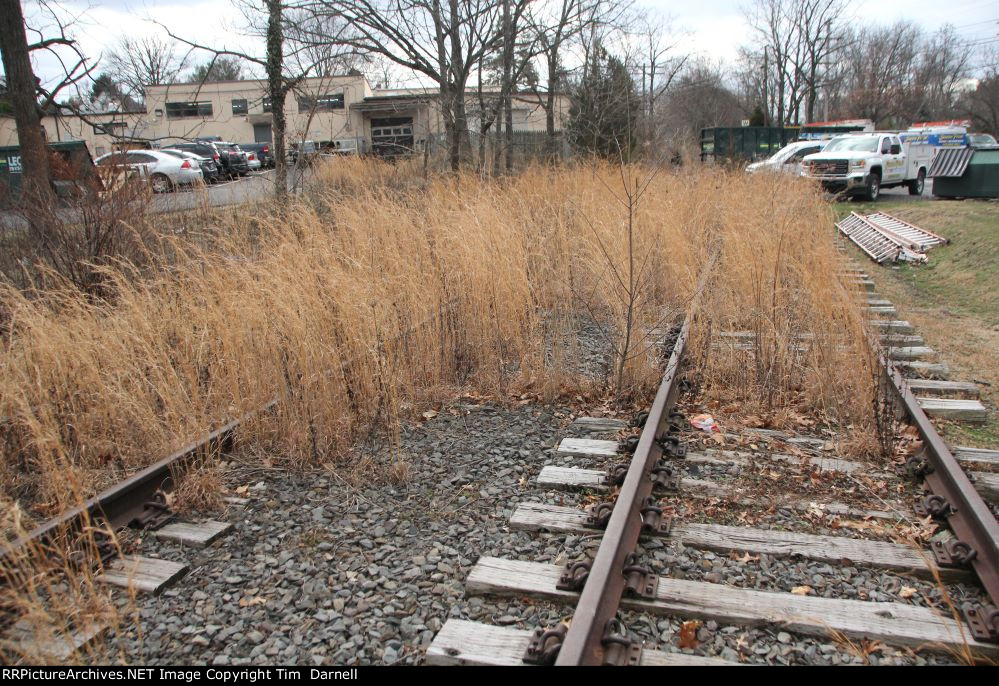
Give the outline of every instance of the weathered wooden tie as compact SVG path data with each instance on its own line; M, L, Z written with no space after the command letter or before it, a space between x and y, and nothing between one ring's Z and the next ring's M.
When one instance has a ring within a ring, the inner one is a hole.
M629 427L626 421L610 418L578 417L572 423L572 427L582 432L591 434L616 433Z
M861 566L879 568L930 579L937 573L946 581L967 580L971 575L969 571L955 568L940 568L932 561L932 555L906 545L842 537L815 535L784 531L697 523L675 523L668 533L654 533L649 535L671 539L691 548L721 552L746 552L784 557L800 557L823 562L840 563L846 561ZM576 533L591 533L596 530L587 526L587 513L576 508L535 503L520 503L510 519L510 527L515 530Z
M988 420L988 411L979 400L968 399L935 398L917 397L919 404L929 417L951 419L975 423L981 423Z
M911 346L909 347L892 347L888 349L889 358L896 361L908 361L935 356L935 351L931 348L927 346Z
M151 532L156 538L173 541L185 545L202 548L209 545L220 537L231 532L233 524L212 520L207 520L199 523L175 522L167 525L157 530Z
M89 621L86 625L65 631L57 630L40 640L34 633L26 620L20 620L11 627L4 640L7 649L26 657L36 659L41 658L50 663L59 663L71 660L86 648L104 636L111 627L106 623Z
M979 397L980 391L978 385L971 382L966 382L914 378L905 380L910 389L918 396L954 396L975 398Z
M975 488L984 499L992 504L999 505L999 474L995 473L979 472L972 472L970 475L975 484Z
M156 594L181 577L189 570L186 564L160 559L137 556L125 556L116 559L109 564L98 578L101 582L126 588L133 588L141 592Z
M600 492L610 490L605 481L606 472L599 470L544 466L538 476L537 484L544 488L572 490L584 488ZM884 511L855 509L842 503L803 500L771 502L767 504L778 507L785 507L799 511L811 511L817 508L826 513L852 517L866 517L889 520L899 519L899 515ZM760 499L738 499L739 493L727 485L712 481L683 477L679 488L689 497L729 497L736 504L761 506Z
M449 619L437 634L426 654L426 663L430 665L467 665L518 666L526 664L522 661L534 632L529 630L489 625L458 619ZM740 664L716 658L647 649L642 649L639 661L639 666L734 666Z
M970 465L983 465L999 467L999 450L957 446L952 451L955 457L961 462Z
M614 457L618 455L618 441L577 438L565 438L560 441L556 451L559 454L567 456L588 457Z
M945 380L949 378L950 370L947 364L922 361L918 360L897 360L894 364L904 372L910 372L923 377Z
M877 640L885 643L948 652L970 649L975 656L999 658L999 645L976 642L949 617L928 608L900 603L825 598L731 587L720 584L660 577L654 599L623 598L620 607L649 613L715 621L719 623L753 626L771 624L799 634L827 638L834 631L848 638ZM556 585L563 571L562 566L482 556L471 571L466 586L467 592L507 596L529 596L571 603L578 597L577 593L557 589Z
M914 332L912 325L908 321L900 320L881 320L876 319L868 321L871 326L884 332L903 333L910 334Z

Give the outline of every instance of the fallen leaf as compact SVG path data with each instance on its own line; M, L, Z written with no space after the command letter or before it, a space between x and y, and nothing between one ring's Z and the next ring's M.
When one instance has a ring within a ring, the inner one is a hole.
M422 412L422 416L425 420L429 420L432 419L437 416L437 412L433 410L430 410L423 413Z
M904 599L908 599L912 597L917 594L917 589L912 587L903 586L899 592L899 596Z
M791 593L796 595L805 596L812 594L813 590L810 586L806 585L792 587Z
M701 622L697 620L690 620L682 623L679 633L677 646L682 649L688 648L693 649L697 648L701 643L697 640L697 630L701 627Z
M720 445L725 445L725 439L723 435L719 433L712 433L711 438L714 442Z
M260 596L256 596L249 598L244 597L239 600L239 607L250 607L267 603L266 598Z
M235 489L237 494L246 494L250 488L246 485L242 485L244 486L240 486Z

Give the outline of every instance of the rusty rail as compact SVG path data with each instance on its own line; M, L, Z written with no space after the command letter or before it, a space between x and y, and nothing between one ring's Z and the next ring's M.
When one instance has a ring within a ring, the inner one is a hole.
M651 469L664 453L658 442L679 393L679 374L693 317L691 312L686 318L669 359L666 370L647 419L622 487L578 602L572 620L556 661L556 665L599 665L605 662L605 633L615 619L625 586L624 568L626 560L636 547L642 528L641 507L652 491Z
M109 533L153 518L164 511L161 494L172 489L177 478L197 457L215 452L230 443L239 426L251 418L274 407L277 401L273 400L266 405L224 425L88 500L81 505L60 514L37 527L27 534L4 545L0 558L0 573L5 575L14 569L9 562L34 545L45 546L57 544L70 548L84 532Z
M665 453L661 442L667 432L669 418L680 390L680 373L699 300L718 257L718 251L714 250L703 269L693 297L667 363L664 375L656 394L596 554L591 564L570 624L555 661L556 666L627 663L627 656L622 656L622 646L629 651L627 639L622 636L616 617L627 584L626 569L631 569L628 558L634 552L643 528L642 511L653 491L652 470Z
M953 566L970 565L990 598L992 606L963 608L973 636L980 641L999 641L999 534L999 524L986 504L920 405L900 372L884 352L879 351L880 362L895 396L923 440L922 456L927 462L922 470L926 486L931 493L919 503L921 512L945 519L956 537L955 541L933 543L933 552L939 564Z

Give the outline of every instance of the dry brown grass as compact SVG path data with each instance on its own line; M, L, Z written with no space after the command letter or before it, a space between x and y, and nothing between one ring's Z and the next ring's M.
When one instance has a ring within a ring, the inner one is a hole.
M0 312L6 314L0 380L0 430L5 458L0 468L0 498L21 513L6 520L8 534L72 505L221 423L278 399L277 409L241 429L240 441L255 450L266 450L275 466L343 465L351 459L350 443L372 427L388 429L462 391L501 399L527 392L546 399L593 389L594 382L579 373L579 319L595 317L609 345L620 347L630 309L634 332L619 391L622 398L639 398L659 380L648 331L676 320L686 305L712 245L723 247L716 275L708 288L695 347L711 398L786 414L815 409L842 421L863 421L869 375L857 365L842 366L857 350L840 335L859 326L860 315L846 294L831 287L834 262L827 209L812 187L783 179L687 169L676 175L602 165L530 169L514 177L490 181L468 176L424 179L418 168L349 159L320 171L311 192L284 212L245 221L219 214L212 226L196 226L163 242L161 265L140 274L125 264L105 267L103 282L113 296L99 302L68 286L37 293L0 286ZM706 354L709 330L757 330L757 363L747 365L743 352ZM207 464L183 496L193 503L206 503L219 476ZM630 263L623 188L649 187L631 211L633 253L642 263ZM799 333L814 334L816 343L800 356L786 346ZM46 627L71 625L64 611L55 608ZM404 481L409 465L398 464L385 478ZM89 575L76 586L85 593Z
M869 446L874 390L871 353L866 343L864 313L857 305L859 294L849 292L837 283L838 257L832 246L832 223L828 208L814 197L802 180L786 179L768 184L747 175L726 176L718 193L730 199L706 209L718 217L717 235L721 245L720 260L713 279L706 291L695 350L699 350L706 394L727 414L762 418L764 426L817 432L816 421L852 427L861 435L848 441L855 446ZM717 336L719 332L746 331L752 335L738 344Z
M676 317L689 298L711 243L722 247L717 273L705 295L703 320L713 331L745 328L756 332L755 355L712 353L702 365L715 397L754 402L763 411L818 410L841 421L860 422L866 407L857 363L861 339L841 335L860 326L861 316L846 294L831 285L835 266L826 208L808 186L764 177L717 173L650 174L646 169L593 166L559 169L536 168L497 182L469 178L421 180L404 167L350 159L322 172L314 193L285 213L214 228L211 243L174 239L169 245L170 265L141 278L125 265L105 270L115 298L96 302L71 288L25 293L8 286L0 289L0 308L9 315L0 376L0 412L6 459L0 467L0 495L35 517L53 514L225 420L279 398L277 415L257 421L242 439L266 444L283 464L334 462L360 430L426 409L459 388L500 397L528 390L549 398L588 384L577 372L579 316L595 316L611 343L623 336L628 303L620 285L629 261L622 186L652 181L634 211L634 254L640 259L636 316L639 333ZM625 395L646 389L657 379L641 334L634 336L622 389ZM801 353L787 344L803 333L815 336Z

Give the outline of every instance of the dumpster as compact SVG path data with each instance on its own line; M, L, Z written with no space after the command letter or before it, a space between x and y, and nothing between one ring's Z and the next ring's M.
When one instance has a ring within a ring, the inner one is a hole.
M988 149L962 149L940 150L931 167L929 176L933 179L932 191L934 196L946 198L999 198L999 147Z
M706 162L719 162L731 160L749 161L767 158L798 137L799 127L747 127L714 127L701 129L701 161Z
M66 199L94 193L102 189L101 181L96 172L93 160L84 141L67 141L48 144L54 190L59 198ZM19 146L0 147L0 206L14 203L19 196L22 183L23 171Z

